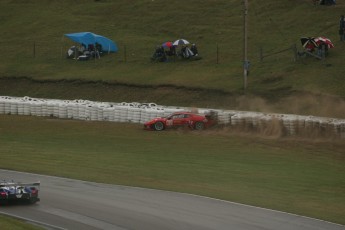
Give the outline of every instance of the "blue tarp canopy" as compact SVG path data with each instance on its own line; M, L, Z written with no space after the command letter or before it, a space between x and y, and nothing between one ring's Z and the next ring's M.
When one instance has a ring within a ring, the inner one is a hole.
M84 44L87 48L89 44L93 44L94 45L96 43L100 44L102 47L102 51L107 52L117 52L118 50L117 45L111 40L103 36L99 35L89 32L81 32L77 33L73 33L67 34L64 35L73 41L76 42L80 44Z

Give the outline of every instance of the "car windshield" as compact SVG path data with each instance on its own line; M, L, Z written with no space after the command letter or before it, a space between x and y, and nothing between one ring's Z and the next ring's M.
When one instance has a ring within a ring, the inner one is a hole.
M188 114L172 114L168 116L165 118L170 119L176 119L187 118L191 116Z

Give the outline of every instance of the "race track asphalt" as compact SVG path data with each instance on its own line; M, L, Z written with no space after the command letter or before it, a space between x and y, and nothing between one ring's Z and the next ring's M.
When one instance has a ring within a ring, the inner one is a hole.
M345 226L306 217L260 208L199 196L165 191L95 183L70 179L33 174L4 170L0 170L0 180L13 180L17 182L41 182L40 196L41 201L33 205L8 205L0 207L0 214L7 214L45 224L47 229L80 229L85 230L94 229L130 230L250 230L345 230Z

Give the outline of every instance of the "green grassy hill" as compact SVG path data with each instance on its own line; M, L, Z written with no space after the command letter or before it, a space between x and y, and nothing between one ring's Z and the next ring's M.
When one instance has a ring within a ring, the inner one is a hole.
M59 1L41 0L30 1L14 0L2 0L0 4L2 10L0 48L3 54L0 58L1 95L25 96L73 99L78 96L86 99L120 101L125 100L138 101L142 100L181 105L196 106L225 107L234 109L267 110L275 112L302 113L326 116L342 117L345 112L344 69L345 45L339 41L338 30L339 16L345 12L345 2L340 2L335 6L327 6L313 5L312 1L284 0L249 1L248 22L248 55L251 65L247 90L243 91L243 1L227 0L208 1L190 0L182 5L180 1L137 0L129 2L125 0L75 1L63 0ZM105 56L95 61L79 62L65 59L66 50L73 44L63 34L83 31L90 31L113 39L119 47L119 52ZM202 60L190 62L180 61L165 63L151 63L150 58L157 44L182 37L198 45ZM324 61L308 58L296 60L292 50L282 51L296 44L298 49L302 49L299 38L303 36L327 36L334 42L335 48L330 50L329 55ZM45 83L28 89L27 82L17 81L15 87L9 87L8 79L23 76L42 82L49 80L51 82L64 80L65 85L46 88ZM102 81L89 87L87 93L81 90L71 93L72 89L76 79L83 81ZM109 84L113 86L127 86L104 92L100 86L106 89ZM337 107L337 111L322 112L327 104L333 108ZM258 50L263 50L264 59L260 62ZM308 98L305 102L301 103L301 98ZM295 104L295 109L291 109L291 104ZM147 90L138 93L143 88Z
M123 101L154 102L159 104L307 114L345 118L345 43L339 42L338 29L339 16L345 13L345 2L338 0L336 7L313 5L312 0L249 0L248 31L248 55L251 65L247 90L243 91L243 1L227 0L130 0L0 0L0 31L0 95L38 97L64 99L83 99L119 102ZM139 125L59 120L22 116L4 116L0 117L0 151L5 156L0 167L103 182L155 188L199 194L296 213L344 224L344 166L343 141L287 139L253 136L246 134L229 133L227 129L198 133L181 131L158 133L141 132ZM103 56L100 60L81 62L65 59L65 53L73 43L63 36L65 33L89 31L114 39L119 47L119 53ZM151 63L150 58L156 45L179 38L184 38L197 44L202 58L198 61L180 61L164 63ZM328 57L322 61L310 58L296 60L293 51L288 49L295 44L301 51L300 36L327 36L334 42L335 48L330 50ZM24 156L31 154L37 164L29 164ZM258 57L260 48L266 56L261 62ZM85 174L85 167L89 167L91 174ZM74 162L82 163L82 167L76 167ZM84 161L85 153L91 161ZM169 150L162 156L161 149ZM257 195L253 196L250 191L256 191ZM267 193L272 199L267 200Z

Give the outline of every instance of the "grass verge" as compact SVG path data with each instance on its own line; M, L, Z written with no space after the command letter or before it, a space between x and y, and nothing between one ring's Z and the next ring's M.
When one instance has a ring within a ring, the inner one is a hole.
M187 86L197 88L217 89L232 93L261 95L272 98L288 96L297 91L335 95L344 97L344 70L343 65L345 45L339 41L338 22L340 16L344 11L345 3L338 1L336 6L330 7L313 5L311 1L285 1L267 0L262 2L252 1L249 6L248 15L248 55L251 65L246 92L243 91L243 4L235 0L223 0L211 1L191 0L181 8L175 6L180 5L180 0L171 0L168 5L163 1L142 0L133 1L129 5L127 0L107 1L70 1L30 0L26 1L12 0L1 0L0 5L2 10L0 30L4 32L0 38L0 48L5 55L0 55L0 77L14 77L25 76L41 80L78 79L154 86L166 84L180 87ZM106 36L115 41L119 47L119 53L102 56L101 60L81 62L66 59L65 55L69 47L75 44L62 35L82 31L89 31ZM202 59L198 61L173 61L166 63L151 63L150 59L156 46L166 41L178 39L182 37L198 45ZM331 39L335 46L323 62L312 58L302 58L296 61L293 50L288 48L295 44L300 51L303 49L299 38L306 36L325 36ZM259 49L265 58L260 61Z
M42 230L43 228L36 226L34 226L23 221L13 218L8 217L6 216L0 215L0 221L1 229L4 230Z
M237 135L227 130L210 130L203 132L193 132L185 130L174 130L163 132L143 131L141 125L136 124L101 122L91 122L7 115L0 117L0 136L1 168L32 172L106 183L145 187L197 194L299 214L344 224L345 191L344 142L328 141L269 138L247 135Z

